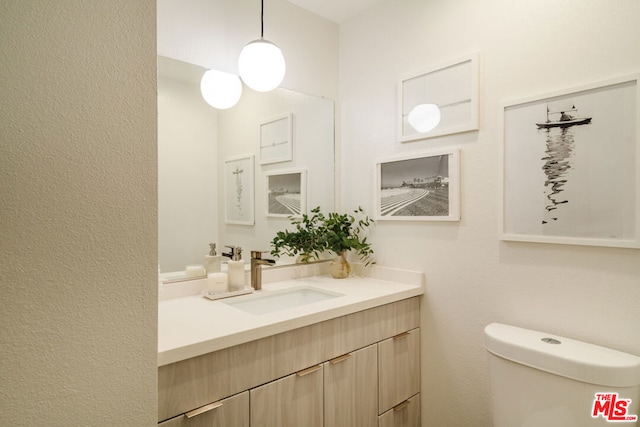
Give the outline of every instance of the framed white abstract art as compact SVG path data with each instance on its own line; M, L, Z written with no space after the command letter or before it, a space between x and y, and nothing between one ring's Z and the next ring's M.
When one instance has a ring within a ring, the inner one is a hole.
M401 142L417 140L475 130L479 127L478 54L471 54L433 67L420 73L412 75L402 79L399 84L398 115L398 137Z

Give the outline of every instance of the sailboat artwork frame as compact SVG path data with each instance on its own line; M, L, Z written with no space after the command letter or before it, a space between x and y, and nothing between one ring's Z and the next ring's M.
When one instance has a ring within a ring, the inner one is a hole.
M640 128L640 103L639 74L626 76L509 102L502 105L502 143L500 157L502 167L499 218L500 240L511 241L633 248L640 248L640 146L638 140Z

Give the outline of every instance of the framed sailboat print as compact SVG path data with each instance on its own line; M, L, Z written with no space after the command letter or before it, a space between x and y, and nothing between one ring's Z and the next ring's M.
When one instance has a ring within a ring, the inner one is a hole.
M502 188L500 219L501 239L505 240L617 247L640 248L640 149L638 143L640 95L638 85L639 74L521 100L503 105Z

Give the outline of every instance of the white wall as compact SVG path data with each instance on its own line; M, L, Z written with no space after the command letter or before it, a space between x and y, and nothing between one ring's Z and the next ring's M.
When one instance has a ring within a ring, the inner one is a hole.
M206 104L199 91L199 83L181 81L174 78L158 77L158 219L159 231L158 254L162 272L183 271L188 264L204 264L204 256L209 253L209 243L218 242L217 179L218 140L217 133L218 111Z
M453 145L461 147L462 220L458 223L408 222L378 222L373 242L379 264L425 271L427 287L422 323L423 397L423 426L490 426L486 357L482 342L483 326L496 321L550 332L640 355L640 303L640 254L639 250L507 242L498 240L500 103L640 71L640 4L627 0L573 0L557 2L498 0L485 1L467 0L389 0L371 12L342 24L340 34L340 93L342 152L342 201L345 211L360 204L372 213L374 162L392 155ZM480 52L481 131L473 133L402 144L395 142L396 84L400 77L473 51Z
M0 70L0 154L0 276L3 288L0 303L0 426L58 426L155 425L157 418L157 314L156 123L155 0L62 2L32 0L26 2L4 1L0 6L0 49L3 58Z

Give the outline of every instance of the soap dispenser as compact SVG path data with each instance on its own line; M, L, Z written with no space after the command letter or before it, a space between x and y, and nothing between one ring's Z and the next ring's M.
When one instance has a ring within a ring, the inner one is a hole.
M205 256L205 268L207 274L212 273L216 273L221 271L221 256L216 253L216 243L209 243L210 249L209 254Z
M223 255L229 257L228 266L228 284L229 292L239 291L244 289L245 285L244 261L241 260L242 248L233 246L225 246L230 249L230 253L223 253Z

